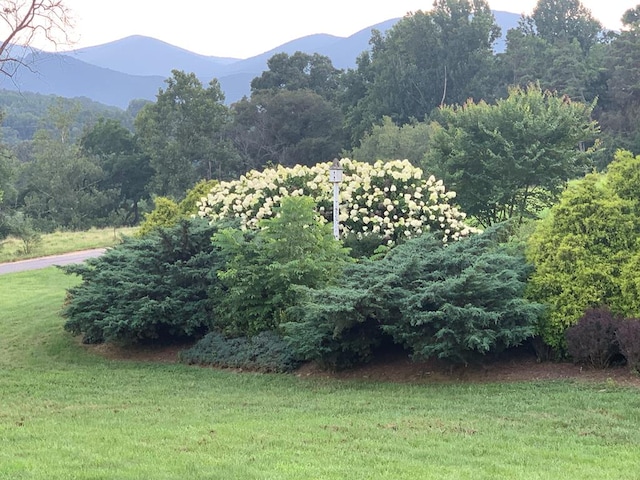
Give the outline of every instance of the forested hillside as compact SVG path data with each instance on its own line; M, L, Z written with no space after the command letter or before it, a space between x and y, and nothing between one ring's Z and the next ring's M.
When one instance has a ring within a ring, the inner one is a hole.
M71 99L53 95L44 95L36 93L0 90L0 109L3 113L2 130L2 140L9 145L14 145L19 142L31 140L38 129L52 129L50 114L55 110L68 112L71 116L71 123L70 127L71 137L75 140L81 135L84 128L95 123L100 118L110 118L118 121L128 128L133 128L133 117L131 112L99 103L84 97L78 97Z

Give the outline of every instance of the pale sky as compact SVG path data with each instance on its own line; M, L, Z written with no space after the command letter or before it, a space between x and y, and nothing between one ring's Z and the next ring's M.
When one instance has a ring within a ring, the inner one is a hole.
M179 47L205 55L246 58L262 53L287 42L306 35L324 33L345 37L371 25L418 10L430 10L433 0L324 0L311 2L288 0L180 0L176 2L153 0L64 0L71 11L76 26L70 34L74 42L71 49L102 44L136 34L153 37ZM583 4L608 28L620 29L620 16L628 9L637 5L640 0L582 0ZM531 13L537 0L488 0L492 9L517 13ZM53 48L39 47L49 51ZM69 50L68 46L58 50Z

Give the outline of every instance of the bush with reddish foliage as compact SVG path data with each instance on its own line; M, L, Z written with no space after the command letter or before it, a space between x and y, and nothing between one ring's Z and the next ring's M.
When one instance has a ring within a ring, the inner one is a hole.
M588 309L576 324L566 330L567 351L575 362L589 364L597 368L605 368L609 366L613 358L620 353L616 332L623 321L606 307Z
M620 322L616 331L615 337L619 347L620 353L626 358L627 364L633 371L640 372L640 319L630 319Z

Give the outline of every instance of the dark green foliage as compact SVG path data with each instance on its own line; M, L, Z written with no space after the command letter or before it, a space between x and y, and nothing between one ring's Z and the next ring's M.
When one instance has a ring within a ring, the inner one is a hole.
M215 273L221 266L219 255L212 245L210 240L215 229L202 220L183 220L170 229L160 229L142 238L129 238L121 245L109 250L101 257L89 260L85 263L61 267L66 273L79 275L82 279L82 284L69 290L68 297L63 313L66 318L65 329L74 334L82 334L85 343L115 342L127 344L152 340L163 340L191 337L204 333L212 321L213 306L207 292L217 280Z
M578 0L539 0L531 16L525 18L525 25L529 25L536 35L553 44L568 41L577 40L584 51L589 50L599 39L603 32L603 26L591 14L589 10Z
M615 333L615 339L617 342L620 352L625 358L630 369L640 373L640 319L625 319L618 324L618 327Z
M136 225L139 221L139 202L147 198L148 194L145 188L153 173L149 164L149 158L142 153L135 136L120 123L114 120L100 119L92 128L87 130L80 140L81 151L85 154L96 158L105 175L101 185L104 190L113 190L117 197L113 207L113 211L124 210L125 222Z
M372 234L364 236L360 238L355 234L351 233L342 240L345 247L349 248L350 256L357 259L361 258L372 257L375 253L381 249L388 249L385 239L380 235Z
M17 204L23 212L38 223L38 228L43 231L52 231L58 228L77 230L87 229L93 226L103 226L110 223L108 218L114 204L118 202L118 195L115 190L101 188L107 176L96 158L85 156L76 145L61 140L67 133L63 123L58 139L42 129L37 132L32 143L33 153L32 161L22 164L18 181L19 185Z
M206 87L202 84L195 74L173 69L171 77L166 80L166 89L160 89L156 97L156 102L145 105L136 116L135 123L138 141L144 153L149 156L153 174L149 189L152 193L173 198L180 198L188 188L201 179L228 177L233 169L234 153L223 133L230 120L228 107L224 105L224 95L218 81L213 78Z
M328 100L334 98L338 89L338 82L340 71L334 67L329 57L316 53L312 55L298 51L290 56L284 52L273 55L267 62L268 70L264 71L261 76L253 79L251 83L252 96L258 92L267 90L273 93L284 90L292 91L299 90L309 90Z
M620 352L618 346L616 338L616 332L622 320L605 307L588 309L576 324L568 328L566 332L567 352L576 363L586 363L597 368L605 368L610 365L612 359Z
M230 131L234 144L239 146L245 167L260 169L266 165L273 163L287 166L302 165L313 165L338 156L343 146L342 116L340 110L329 100L311 90L304 89L296 90L281 89L274 91L258 91L253 93L250 99L245 98L233 104L234 124Z
M389 337L409 350L414 358L437 358L460 362L472 361L475 356L517 345L534 333L534 326L541 312L541 305L529 302L522 298L529 270L521 253L499 241L504 229L496 227L482 234L447 245L432 234L426 234L397 247L381 260L366 260L347 268L338 286L306 292L306 299L288 313L294 321L283 325L288 339L305 358L319 360L336 366L367 359L375 346Z
M295 304L298 297L293 286L302 285L312 288L320 288L334 281L349 258L347 250L332 237L331 225L319 223L315 216L313 200L307 197L284 197L282 201L278 216L261 222L261 229L256 232L227 229L214 236L214 243L222 252L227 262L224 269L218 273L221 281L220 290L214 295L217 299L216 325L222 330L235 336L252 335L260 331L276 329L286 317L286 309Z
M287 312L292 321L282 325L286 339L303 359L316 361L325 368L340 369L367 362L373 358L374 350L382 343L384 336L380 328L380 322L389 317L391 312L386 311L384 299L378 303L375 290L364 283L367 278L367 273L378 275L384 272L375 271L372 263L367 263L368 269L360 264L348 267L339 286L333 286L317 290L299 289L300 301Z
M485 94L488 86L485 78L493 63L492 46L501 33L487 2L483 0L437 0L430 11L419 10L404 17L384 34L374 29L370 43L372 52L365 52L358 60L358 69L345 77L345 91L342 97L347 119L345 123L355 144L371 126L386 115L399 125L408 123L415 119L422 120L441 104L459 104L471 97L480 98Z
M238 368L268 372L289 372L297 368L300 363L291 347L277 333L270 331L264 331L252 337L246 337L228 338L217 332L210 332L198 342L195 346L188 350L180 352L179 358L181 362L190 364L207 365L228 368Z

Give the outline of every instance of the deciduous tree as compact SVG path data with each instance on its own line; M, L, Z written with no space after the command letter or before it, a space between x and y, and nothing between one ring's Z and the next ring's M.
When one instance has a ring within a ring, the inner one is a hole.
M427 151L431 128L427 122L415 122L399 126L394 123L390 117L384 116L380 125L376 125L360 141L359 146L353 149L350 156L355 159L372 163L378 160L408 159L413 165L419 165Z
M427 12L419 11L408 15L395 24L385 35L375 30L370 42L373 47L369 55L360 59L357 72L359 82L350 77L348 87L356 89L361 95L354 95L348 92L342 97L345 101L349 98L350 104L345 104L349 128L353 131L352 138L358 140L371 124L386 115L400 125L415 119L421 120L440 104L460 104L470 97L483 98L487 86L484 78L490 70L493 60L492 45L501 32L488 5L484 0L436 0L433 10Z
M270 163L291 166L296 164L311 165L334 158L339 155L342 147L342 116L340 111L334 104L317 93L307 89L291 90L261 91L234 104L234 122L231 133L235 146L242 155L246 169L259 168Z
M602 115L603 130L613 139L612 143L614 148L624 148L640 154L640 19L640 5L634 9L628 10L623 17L625 28L613 41L608 49L605 63L608 72L607 91L603 98L604 108Z
M539 82L543 88L554 90L575 100L590 102L604 93L606 86L602 70L603 64L604 48L611 36L583 5L579 0L539 0L532 15L522 17L518 28L510 30L507 34L507 49L500 57L499 62L503 84L524 86L531 82Z
M575 102L531 84L527 89L512 88L508 98L500 100L494 105L470 101L460 107L444 107L439 113L439 123L435 125L429 152L425 161L425 170L434 170L457 195L456 199L464 211L485 226L511 218L535 217L539 211L552 205L568 180L583 175L588 168L591 149L586 148L598 132L597 124L589 118L594 105Z
M339 85L339 78L341 71L334 67L329 57L316 53L312 55L299 51L290 56L286 53L279 53L272 56L268 61L268 70L264 71L261 76L253 79L251 83L252 95L258 92L266 90L276 92L283 90L310 90L329 100L334 98Z
M590 11L578 0L539 0L531 16L524 17L525 24L529 26L534 34L546 40L553 45L560 43L570 43L573 39L577 40L584 51L588 51L603 35L603 28L600 22L593 17Z
M96 157L105 174L105 178L102 184L103 189L114 190L118 193L119 202L114 205L114 211L122 207L127 212L125 220L137 225L139 220L138 203L148 196L146 187L153 173L149 164L149 158L141 152L135 136L118 121L102 119L92 128L85 133L79 142L83 153Z
M235 153L225 136L224 130L229 120L229 109L223 104L224 96L219 84L214 78L205 89L195 74L174 70L171 77L166 80L167 88L158 92L155 103L146 104L139 113L135 121L136 132L143 150L150 158L150 164L154 171L152 182L152 192L156 194L181 198L187 190L200 179L227 178L234 167Z

